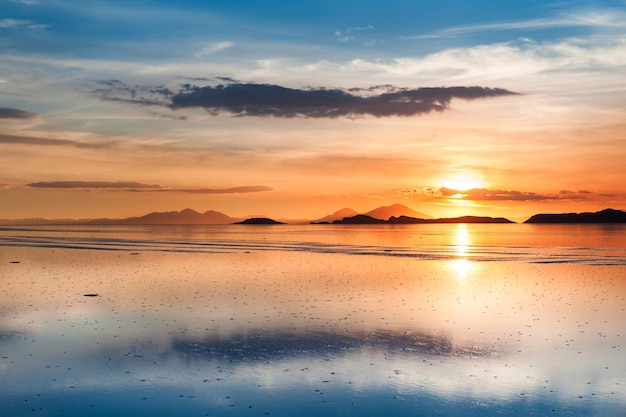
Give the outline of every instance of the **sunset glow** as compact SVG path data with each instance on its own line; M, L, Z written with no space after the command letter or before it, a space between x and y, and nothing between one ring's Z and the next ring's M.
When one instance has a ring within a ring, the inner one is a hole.
M131 5L120 1L85 1L79 9L70 1L14 1L1 5L0 32L0 219L124 217L191 208L200 212L215 210L234 216L260 215L286 219L316 219L346 207L362 213L384 205L402 204L434 217L469 215L503 216L520 220L539 212L589 211L626 208L625 127L626 5L615 1L552 1L463 3L458 1L389 3L351 0L337 4L314 2L170 2L152 0Z
M460 177L455 177L445 180L443 185L448 188L459 191L464 191L469 190L475 188L480 188L480 184L478 180L470 176L458 176Z

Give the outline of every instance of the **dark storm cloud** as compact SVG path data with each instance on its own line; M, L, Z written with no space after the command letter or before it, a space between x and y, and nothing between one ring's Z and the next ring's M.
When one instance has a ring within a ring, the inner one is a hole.
M158 189L162 186L151 184L145 184L137 182L127 181L129 182L117 182L95 181L52 181L50 182L38 182L27 184L27 186L37 188L45 188L68 189L76 188L99 189L127 189L131 188L142 189Z
M11 108L0 107L0 119L29 119L35 117L35 114L33 113L22 110Z
M452 99L457 98L470 100L516 94L504 89L494 89L482 87L445 87L410 89L402 89L370 96L363 96L337 89L295 89L269 84L238 84L198 87L189 85L186 90L172 96L172 109L200 107L214 113L226 112L241 116L269 116L285 118L301 117L320 118L333 118L345 116L362 116L369 115L377 117L400 116L411 116L447 110Z
M112 142L106 142L86 143L73 140L32 137L3 134L0 134L0 144L36 145L47 146L71 146L79 148L106 148L112 146Z
M402 116L406 117L448 110L453 99L473 100L518 94L502 88L472 87L435 87L411 89L395 87L388 85L365 88L353 88L348 90L319 88L289 88L277 85L236 82L226 77L220 77L217 81L226 83L209 86L198 86L187 83L180 86L177 93L166 87L130 86L118 80L99 81L90 93L104 100L147 106L159 105L173 109L202 108L212 114L229 113L238 116L273 117L284 118L304 117L309 118L328 118L370 116L379 117Z

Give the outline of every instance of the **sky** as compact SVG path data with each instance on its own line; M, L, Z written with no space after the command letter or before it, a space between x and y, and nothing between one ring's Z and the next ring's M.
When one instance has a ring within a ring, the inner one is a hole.
M379 206L399 203L435 217L482 215L523 219L538 213L626 209L626 0L568 1L356 1L135 1L1 0L0 5L0 218L65 218L126 217L187 208L220 211L232 216L317 219L347 206L363 213Z

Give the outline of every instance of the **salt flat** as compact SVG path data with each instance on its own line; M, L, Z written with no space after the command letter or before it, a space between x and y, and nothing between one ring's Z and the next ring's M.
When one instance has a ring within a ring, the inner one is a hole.
M626 411L626 363L622 349L626 319L626 274L620 230L597 228L577 229L448 225L435 228L404 227L391 229L290 227L262 229L204 228L148 229L3 229L0 234L0 298L0 398L7 415L170 415L184 410L186 415L421 415L553 415L620 416Z

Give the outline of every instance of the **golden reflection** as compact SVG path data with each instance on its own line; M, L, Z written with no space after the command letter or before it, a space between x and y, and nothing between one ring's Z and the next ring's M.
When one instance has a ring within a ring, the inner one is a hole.
M458 280L464 282L468 280L469 274L473 267L473 263L466 259L458 259L450 261L450 265L451 269L455 272Z
M462 282L467 281L470 272L473 266L473 263L467 259L469 250L470 238L466 224L458 224L455 236L454 245L453 245L455 253L458 259L450 261L450 267L455 273L458 280Z
M462 257L467 256L469 245L469 235L466 224L458 224L455 239L455 248L457 256Z

